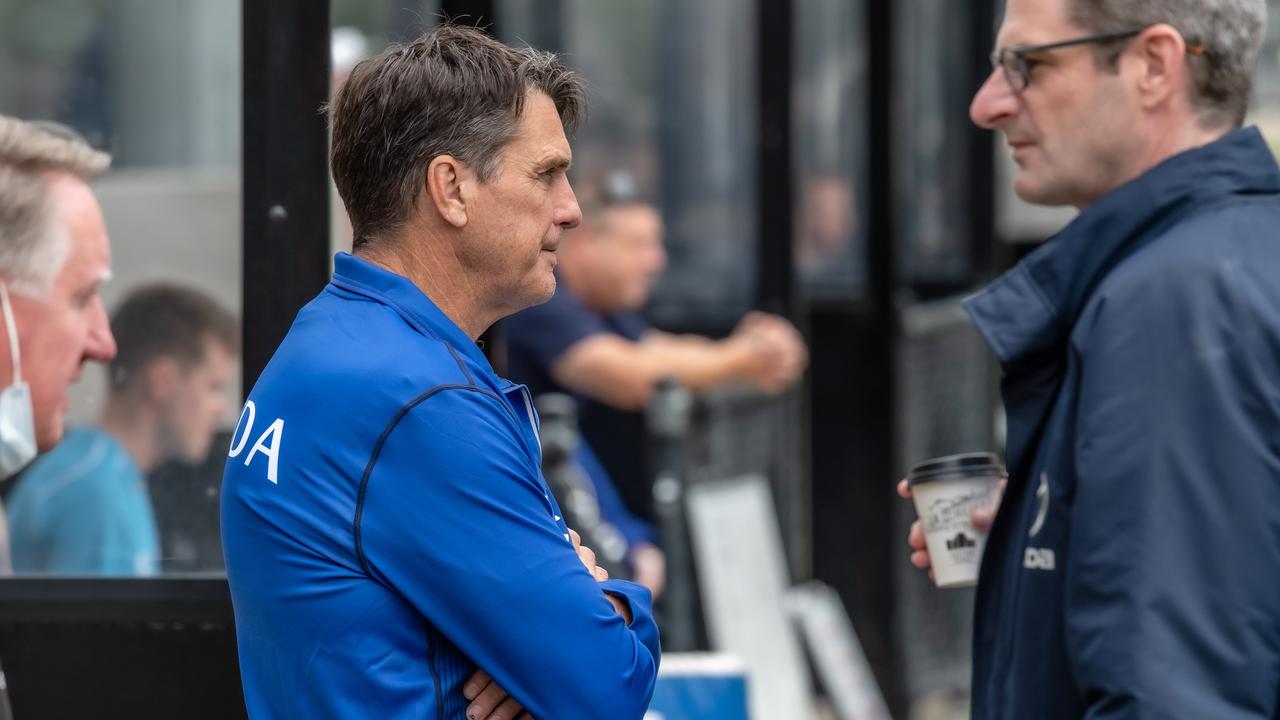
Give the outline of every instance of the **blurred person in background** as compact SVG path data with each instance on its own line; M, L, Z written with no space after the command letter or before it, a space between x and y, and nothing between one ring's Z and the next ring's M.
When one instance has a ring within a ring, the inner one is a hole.
M809 283L849 282L851 244L858 230L856 202L851 180L835 171L823 171L805 180L799 199L799 207L795 221L794 260L797 273Z
M68 404L67 387L77 379L85 360L108 361L116 352L98 288L110 277L110 249L102 213L88 184L110 165L110 156L92 149L69 129L45 123L31 123L0 115L0 312L5 350L0 352L0 376L6 381L0 392L0 481L15 475L38 454L53 448L63 435L63 420ZM10 572L10 555L4 507L0 504L0 576ZM3 673L0 669L0 719L11 717Z
M1009 0L993 58L995 68L972 100L971 117L979 126L1002 132L1018 165L1013 188L1026 202L1079 207L1076 220L965 305L1003 365L1009 478L982 561L976 600L972 704L974 718L1280 718L1280 313L1280 170L1257 129L1243 126L1267 14L1265 0ZM930 561L918 525L910 535L914 563L925 568Z
M569 529L540 472L539 422L526 389L497 376L475 341L494 321L553 295L555 249L563 232L580 222L580 210L566 174L573 157L566 135L586 109L582 81L552 54L509 47L478 31L445 23L405 45L394 45L356 65L330 106L332 174L353 224L353 255L338 254L331 283L303 309L249 394L229 451L221 499L222 540L233 601L246 706L254 717L486 718L528 714L549 720L641 719L654 689L660 650L647 589L606 575Z
M642 413L659 381L669 377L696 391L739 382L771 395L793 387L807 366L807 349L798 331L785 318L758 312L748 313L725 340L666 333L651 328L640 313L666 263L662 218L657 208L640 197L631 176L614 172L598 187L579 228L566 234L558 254L556 295L548 302L514 315L503 322L508 372L516 380L528 384L533 393L568 392L579 398L580 428L609 478L596 474L597 484L615 483L628 510L648 522L654 521L651 482L644 456L644 426ZM636 577L647 577L641 557Z
M36 460L19 478L9 500L14 571L82 575L156 575L160 569L160 541L145 478L162 463L172 459L192 463L205 459L218 426L228 412L227 394L239 345L239 328L233 316L201 291L170 285L152 285L131 292L112 316L111 329L118 343L118 353L109 366L109 395L98 425L71 429L55 449Z

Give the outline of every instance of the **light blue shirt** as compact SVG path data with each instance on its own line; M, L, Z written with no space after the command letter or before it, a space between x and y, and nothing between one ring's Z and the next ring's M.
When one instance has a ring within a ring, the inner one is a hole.
M16 573L137 576L157 574L159 562L159 541L153 509L143 475L124 448L109 434L97 428L72 429L52 451L40 457L21 474L8 502L13 566Z

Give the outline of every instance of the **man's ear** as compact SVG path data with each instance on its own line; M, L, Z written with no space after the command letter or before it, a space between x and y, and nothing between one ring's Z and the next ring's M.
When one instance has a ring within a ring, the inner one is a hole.
M1137 78L1137 88L1140 94L1139 100L1143 109L1151 109L1167 102L1172 97L1182 94L1189 96L1187 58L1187 45L1179 32L1171 26L1162 23L1146 28L1134 42L1140 73Z
M172 358L163 356L154 359L146 365L144 372L144 379L147 397L154 402L161 404L169 402L176 393L179 382L180 369L176 360Z
M478 181L471 169L451 155L441 155L434 158L428 165L424 190L435 210L444 221L458 228L464 227L468 220L468 204L473 196L471 185Z

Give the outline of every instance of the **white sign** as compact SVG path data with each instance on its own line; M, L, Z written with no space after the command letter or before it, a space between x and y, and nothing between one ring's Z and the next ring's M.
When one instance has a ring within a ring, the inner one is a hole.
M689 523L711 645L716 650L740 657L747 667L749 707L752 720L797 720L811 716L811 688L799 641L785 611L784 595L790 583L769 485L763 477L750 476L738 479L690 486L687 493Z
M787 600L789 609L800 628L814 662L815 667L840 720L892 720L891 716L843 604L835 591L821 582L815 581L790 589Z

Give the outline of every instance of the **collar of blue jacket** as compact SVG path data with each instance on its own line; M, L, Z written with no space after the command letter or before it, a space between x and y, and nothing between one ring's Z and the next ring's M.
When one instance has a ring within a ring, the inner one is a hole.
M1280 193L1280 170L1260 132L1253 127L1236 130L1209 144L1170 157L1152 169L1097 200L1064 229L981 292L965 300L965 307L1001 362L1006 365L1050 348L1062 345L1095 286L1113 267L1192 209L1237 194Z
M444 341L485 370L492 373L492 367L480 348L424 293L407 278L384 269L362 259L346 253L338 253L335 258L335 271L331 283L350 292L373 297L395 308L404 319L419 332Z

